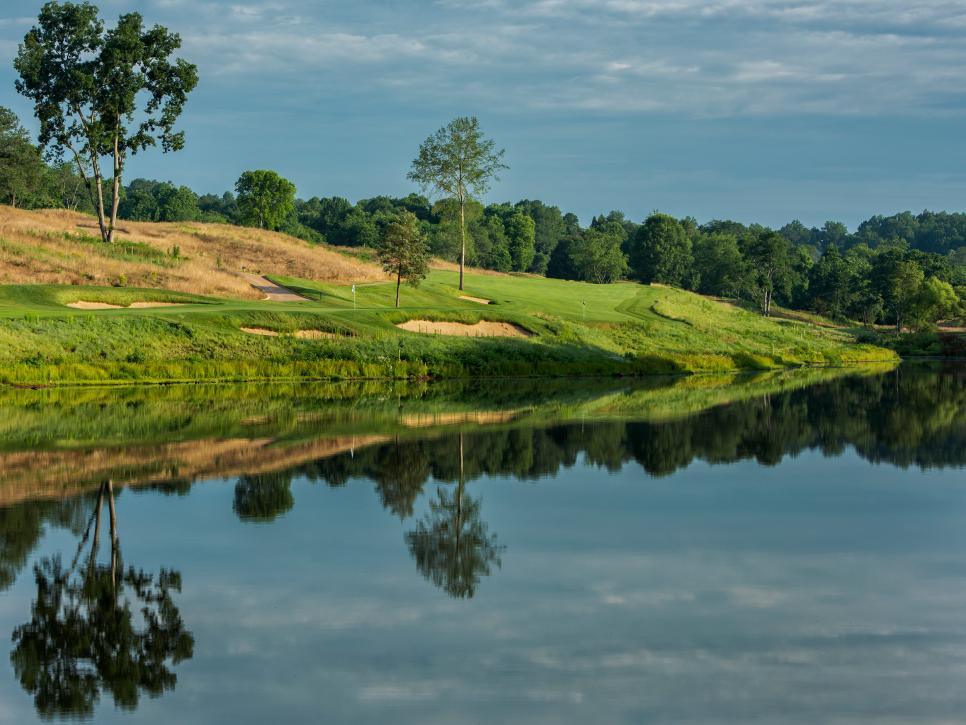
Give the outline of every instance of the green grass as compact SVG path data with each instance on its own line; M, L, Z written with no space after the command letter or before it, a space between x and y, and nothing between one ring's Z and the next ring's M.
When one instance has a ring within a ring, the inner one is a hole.
M393 308L393 283L358 285L354 308L351 287L273 276L273 280L311 298L301 304L223 300L155 290L34 285L0 286L0 382L32 384L291 379L402 378L487 376L630 375L760 370L809 365L846 365L897 360L894 352L856 341L850 332L796 320L772 319L680 290L627 283L598 285L525 276L467 275L466 294L494 301L489 306L459 299L456 272L434 271L420 288L403 287L401 309ZM403 332L395 325L409 319L475 322L482 319L512 322L533 333L528 339L489 338L475 339ZM151 309L73 310L63 305L78 300L126 305L137 300L179 302L184 306ZM290 334L298 330L319 330L334 334L332 339L305 340ZM241 327L259 327L283 333L275 338L242 333Z

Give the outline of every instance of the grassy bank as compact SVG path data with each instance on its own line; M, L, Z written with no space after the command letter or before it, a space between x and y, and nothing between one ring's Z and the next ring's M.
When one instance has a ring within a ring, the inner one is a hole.
M794 320L771 319L681 290L628 283L597 285L522 276L469 274L465 295L492 301L487 305L461 298L453 271L434 271L419 289L404 288L402 309L392 309L392 283L358 285L354 302L351 285L326 284L281 276L271 278L307 296L306 302L280 303L206 297L153 289L42 285L0 285L0 382L16 384L52 384L247 380L459 377L480 376L635 375L761 370L808 365L845 365L896 360L895 352L856 342L849 332ZM471 338L402 331L396 326L408 320L473 323L484 320L509 322L528 336L519 338ZM116 304L160 302L179 304L159 308L78 310L65 306L77 302ZM297 332L310 330L316 339L302 339ZM277 336L251 334L244 329L273 333Z

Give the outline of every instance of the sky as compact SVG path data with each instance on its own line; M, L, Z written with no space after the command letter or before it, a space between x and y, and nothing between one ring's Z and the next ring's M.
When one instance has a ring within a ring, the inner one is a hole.
M616 208L638 221L654 210L700 219L727 218L778 226L796 217L811 226L832 218L853 226L875 213L966 208L966 4L958 0L302 0L100 0L102 15L112 24L120 13L134 10L182 35L181 56L199 66L200 82L181 119L188 146L174 155L151 151L130 161L127 174L174 181L202 192L224 192L245 169L272 168L296 183L301 197L340 195L355 200L380 194L403 195L416 190L405 175L421 141L456 115L476 115L485 133L505 149L509 167L486 196L486 202L537 198L577 214L584 220ZM35 130L30 103L15 93L12 59L43 2L5 0L0 7L0 100Z

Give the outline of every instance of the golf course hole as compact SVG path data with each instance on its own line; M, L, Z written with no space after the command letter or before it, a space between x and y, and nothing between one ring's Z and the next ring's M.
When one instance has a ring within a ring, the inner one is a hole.
M509 322L487 321L481 321L471 324L456 322L420 320L410 320L395 326L406 331L427 334L474 337L507 337L526 338L532 336L530 332L520 326Z

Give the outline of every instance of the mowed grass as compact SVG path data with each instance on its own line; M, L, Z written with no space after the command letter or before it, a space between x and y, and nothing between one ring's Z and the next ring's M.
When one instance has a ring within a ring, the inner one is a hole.
M465 294L493 301L488 306L459 298L456 272L435 269L419 288L403 287L401 309L393 308L395 285L390 282L357 282L354 303L351 284L336 284L270 274L270 278L308 297L304 302L278 303L195 295L170 290L50 285L0 285L0 382L38 384L290 379L411 378L484 376L630 375L714 372L819 365L845 365L896 360L894 352L856 342L848 332L803 321L767 319L737 307L676 289L627 283L596 285L519 275L467 274ZM482 320L509 321L531 333L527 338L469 338L404 332L395 326L410 319L473 323ZM180 306L145 309L74 310L64 305L78 300L126 305L136 301L175 302ZM301 339L294 332L312 329L327 334L322 339ZM278 337L264 337L241 331L246 327L277 331Z

